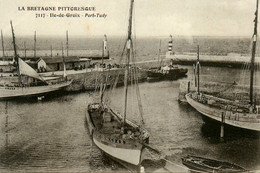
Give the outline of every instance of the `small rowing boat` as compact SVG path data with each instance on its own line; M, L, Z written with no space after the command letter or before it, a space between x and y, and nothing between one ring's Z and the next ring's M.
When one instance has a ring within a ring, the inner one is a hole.
M246 172L247 170L237 165L227 162L210 159L205 158L201 157L188 155L187 157L182 158L182 163L190 169L195 171L194 172L198 171L207 172Z

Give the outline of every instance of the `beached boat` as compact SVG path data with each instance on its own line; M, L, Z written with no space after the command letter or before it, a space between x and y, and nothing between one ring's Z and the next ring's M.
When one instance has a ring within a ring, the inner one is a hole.
M225 173L234 172L246 172L247 170L237 165L227 162L210 159L196 156L189 156L191 155L182 158L182 163L190 169L191 169L192 172L227 172Z
M132 18L133 6L134 0L131 0L130 7L129 23L128 32L128 36L125 49L126 49L126 58L124 82L124 110L123 114L118 113L118 112L111 108L103 97L103 93L102 89L107 87L100 87L101 89L100 95L101 99L100 103L92 103L87 106L86 115L86 121L91 138L96 146L105 154L114 160L127 167L134 169L140 170L142 161L143 159L142 155L144 150L148 145L149 141L149 134L143 126L135 123L126 118L127 111L128 79L132 77L130 77L130 72L138 69L136 68L132 68L133 64L130 65L130 58L133 52L132 51L133 46L132 41L131 35L132 29ZM142 114L141 108L142 108L140 101L139 89L137 88L138 97L138 103L140 114ZM136 88L138 85L138 81L135 80Z
M16 48L14 32L13 27L11 21L12 37L13 35L14 54L15 58L14 58L17 71L18 81L18 83L2 84L0 87L0 99L14 98L19 97L41 96L48 93L60 90L66 87L71 84L72 81L67 80L65 68L64 67L64 72L63 76L59 78L55 81L49 82L47 81L42 77L30 66L25 62L18 56Z
M254 89L255 54L256 52L257 31L258 11L258 0L257 1L257 6L255 16L254 34L253 38L252 53L250 68L250 92L249 99L233 100L225 98L222 98L200 92L199 85L199 50L198 52L198 56L196 68L197 74L197 81L196 79L197 87L197 92L191 92L185 95L188 103L199 112L211 120L215 120L224 124L230 125L236 127L244 129L256 131L260 132L260 105L256 104Z

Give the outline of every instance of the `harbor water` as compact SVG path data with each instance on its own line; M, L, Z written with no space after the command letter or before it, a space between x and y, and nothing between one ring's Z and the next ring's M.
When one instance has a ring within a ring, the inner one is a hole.
M85 121L85 109L90 102L97 101L97 96L100 92L71 92L54 95L40 101L30 99L22 100L0 101L0 172L15 172L19 171L42 172L113 172L126 171L123 167L105 157L93 144L89 136ZM188 77L172 81L167 81L145 82L139 84L144 112L145 127L148 129L151 135L150 140L150 144L165 154L167 159L181 165L181 158L189 154L226 161L237 164L249 170L260 170L260 138L259 134L251 135L234 131L227 133L224 141L220 141L217 127L209 126L203 122L201 114L187 104L178 102L179 87L181 80L194 80L193 67L185 66L189 70ZM201 70L202 75L201 80L222 81L231 82L241 77L240 73L241 69L235 69L216 67L206 67ZM112 106L119 111L123 108L123 87L118 87L114 91L110 98ZM128 118L138 121L140 118L137 114L137 107L134 106L136 102L134 95L135 89L131 85L129 89L130 94ZM145 57L147 60L156 59L156 55L152 55L148 48L147 53L140 53L140 57ZM157 43L152 47L156 47Z

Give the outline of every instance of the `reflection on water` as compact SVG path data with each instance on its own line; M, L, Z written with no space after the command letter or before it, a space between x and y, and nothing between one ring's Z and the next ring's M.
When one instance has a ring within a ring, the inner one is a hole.
M94 94L84 92L56 96L42 101L8 101L8 113L5 112L6 102L0 102L0 171L16 171L20 170L25 171L61 171L73 172L82 171L86 172L95 171L117 171L124 170L122 167L106 158L92 143L85 125L85 111L86 105L94 100ZM140 84L140 88L145 116L146 126L151 134L150 143L154 146L167 155L168 159L181 164L181 157L191 154L217 159L224 160L238 164L248 169L260 169L260 158L259 151L260 139L258 136L236 135L241 133L238 131L228 133L224 142L218 141L218 127L208 126L203 123L202 116L187 104L179 104L177 100L179 84L179 80L175 81L164 81L149 83L147 82ZM119 87L114 91L111 103L118 110L122 109L122 96L123 88ZM129 118L137 120L137 108L130 108L129 112ZM135 103L134 94L130 94L129 106ZM6 145L7 133L8 131L8 146ZM135 91L131 85L129 91ZM8 117L8 126L6 126L7 115Z

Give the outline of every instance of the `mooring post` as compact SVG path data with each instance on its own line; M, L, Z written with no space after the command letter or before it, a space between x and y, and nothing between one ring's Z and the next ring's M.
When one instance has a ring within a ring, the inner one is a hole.
M145 173L145 169L142 165L140 168L140 173Z
M224 137L224 129L225 119L224 112L222 112L221 119L221 126L220 137L222 141Z
M190 81L188 81L188 84L187 93L191 92L190 91Z

